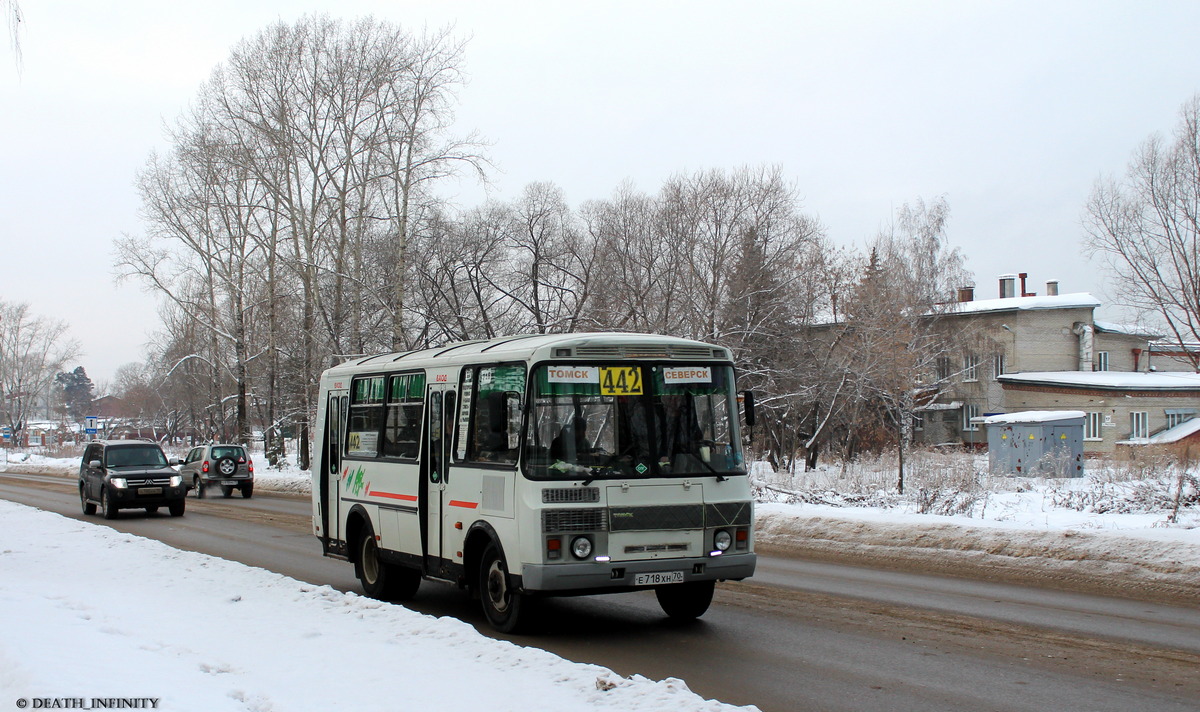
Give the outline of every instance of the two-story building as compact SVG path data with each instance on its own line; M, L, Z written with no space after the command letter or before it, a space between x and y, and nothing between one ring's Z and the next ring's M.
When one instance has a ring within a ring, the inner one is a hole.
M1033 410L1086 412L1084 453L1113 453L1117 442L1145 440L1200 414L1200 379L1191 350L1163 346L1160 334L1093 319L1101 302L1088 293L1059 294L1057 281L1047 282L1045 295L1026 292L1026 274L1001 276L997 299L975 300L973 288L960 289L959 302L942 316L948 325L975 334L957 362L939 370L939 377L950 381L937 401L926 404L915 427L919 440L926 443L959 443L982 446L988 441L981 422L984 416Z

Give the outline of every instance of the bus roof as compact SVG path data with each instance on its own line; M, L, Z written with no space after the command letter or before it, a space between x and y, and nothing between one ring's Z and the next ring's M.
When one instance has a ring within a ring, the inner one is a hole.
M607 359L636 358L658 358L731 361L730 352L723 347L684 338L650 334L618 332L591 332L585 333L539 334L515 335L483 340L456 342L419 350L354 357L329 369L326 373L352 373L432 362L450 365L461 362L535 360L556 358Z

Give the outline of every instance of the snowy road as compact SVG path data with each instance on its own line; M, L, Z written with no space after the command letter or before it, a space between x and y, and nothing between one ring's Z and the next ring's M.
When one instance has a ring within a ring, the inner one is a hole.
M665 622L652 595L635 594L551 601L537 633L514 640L546 649L573 660L598 663L624 674L682 678L699 694L735 704L755 704L765 711L808 709L839 710L876 709L915 710L1000 709L1191 710L1200 691L1194 672L1200 662L1200 616L1195 610L1125 600L763 556L759 575L751 581L720 586L716 605L699 624L678 627ZM89 517L93 523L276 571L310 582L357 591L349 564L321 558L316 540L309 534L307 499L256 495L253 500L189 500L188 514L180 519L129 512L113 523ZM0 474L0 497L82 519L70 479L58 477L17 477ZM429 614L455 616L488 633L475 604L451 587L427 583L410 607Z

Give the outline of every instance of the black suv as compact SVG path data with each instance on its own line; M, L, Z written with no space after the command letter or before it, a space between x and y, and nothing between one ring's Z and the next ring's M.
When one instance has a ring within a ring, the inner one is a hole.
M169 462L158 443L140 440L94 441L86 444L80 468L79 491L83 512L87 515L94 514L98 505L106 519L114 519L120 509L141 508L151 513L157 512L160 506L167 506L172 517L184 515L187 489L180 474L171 466L181 464L178 460Z
M220 487L224 497L229 498L235 489L239 490L244 498L249 498L253 495L254 481L254 464L245 449L240 445L216 443L194 447L187 455L179 471L187 488L196 490L197 498L203 498L207 489L211 487Z

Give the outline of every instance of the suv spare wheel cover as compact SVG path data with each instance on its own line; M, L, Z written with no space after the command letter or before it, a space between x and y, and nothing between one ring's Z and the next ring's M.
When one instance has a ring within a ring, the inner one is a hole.
M218 464L218 471L223 475L231 475L235 473L237 469L237 464L231 457L223 457Z

